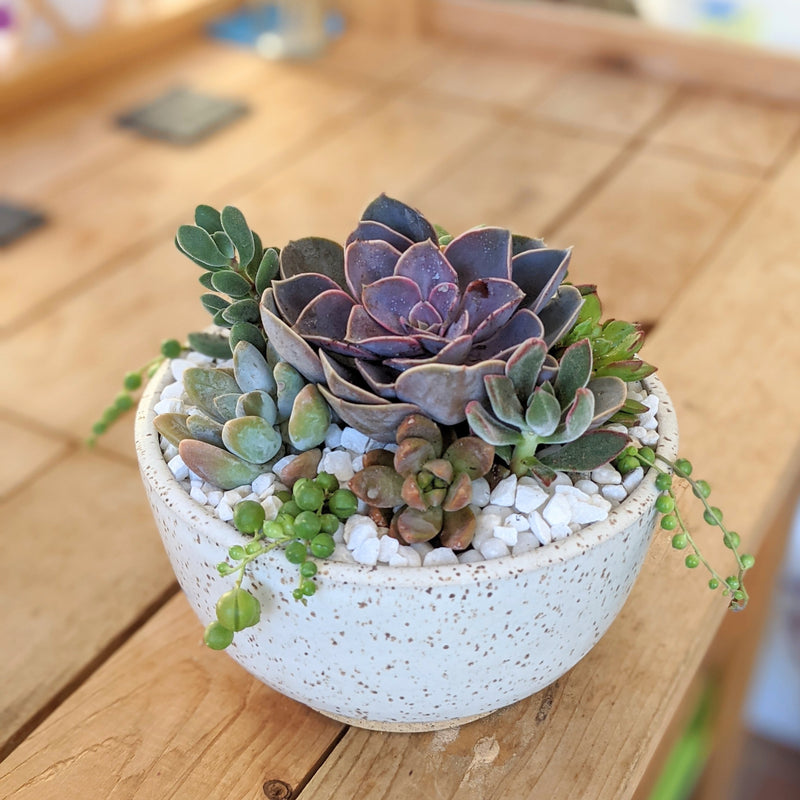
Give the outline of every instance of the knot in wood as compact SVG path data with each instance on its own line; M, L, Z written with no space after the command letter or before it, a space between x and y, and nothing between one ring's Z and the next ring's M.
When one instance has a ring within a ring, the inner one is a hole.
M292 787L286 782L279 780L269 780L263 784L263 793L268 800L291 800L293 793Z

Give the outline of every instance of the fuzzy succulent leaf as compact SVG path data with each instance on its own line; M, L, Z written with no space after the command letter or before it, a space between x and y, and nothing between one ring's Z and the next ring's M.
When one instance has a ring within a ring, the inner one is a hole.
M201 303L207 311L213 315L220 311L224 311L230 305L230 301L216 294L207 293L200 296Z
M625 406L627 395L627 387L624 381L616 377L608 376L592 378L587 387L595 397L595 404L593 417L591 425L595 427L606 421ZM644 411L637 413L644 413L648 408L638 403Z
M622 433L604 430L597 430L586 433L582 437L540 457L541 462L551 469L558 470L583 472L594 469L617 457L627 445L628 437Z
M177 447L181 440L192 437L187 425L187 415L176 413L164 413L155 417L153 421L154 426L159 433L173 445Z
M260 311L258 303L251 298L245 298L232 303L226 308L221 311L223 317L230 326L239 322L245 322L255 324L260 321Z
M560 359L558 372L554 386L556 397L563 408L573 401L578 390L586 386L590 378L592 369L592 353L591 346L588 340L584 339L568 347Z
M236 345L241 341L246 341L252 344L259 350L263 349L265 345L265 338L260 328L248 322L238 322L231 325L230 338L231 349L235 349Z
M289 242L282 250L280 256L280 269L284 279L301 274L314 273L322 274L330 278L340 287L345 287L344 258L344 250L339 243L320 237L307 237Z
M217 247L211 235L203 228L191 225L183 225L178 228L176 239L179 248L193 259L209 268L220 268L229 266L230 261Z
M525 421L528 428L539 437L546 437L552 435L555 431L561 418L561 407L556 397L539 386L533 393L525 415Z
M231 260L235 257L235 250L233 242L227 234L223 231L219 231L211 235L219 251L227 258Z
M252 260L255 250L253 235L241 211L233 206L225 206L221 213L221 220L223 228L238 252L240 265L245 266Z
M189 345L192 349L212 358L226 359L231 357L231 348L229 338L219 333L209 332L190 332L187 337Z
M224 424L222 434L223 442L230 452L248 462L255 464L261 464L268 461L276 455L282 446L282 440L280 434L267 420L257 416L248 416L231 419Z
M306 384L297 395L293 404L288 423L288 433L292 446L296 449L302 451L312 449L324 441L331 422L331 415L330 408L314 384Z
M263 255L264 254L262 241L257 233L252 232L254 248L253 256L250 260L244 267L244 273L250 282L254 284Z
M230 270L225 270L214 273L211 280L212 285L216 291L223 293L235 299L240 299L248 297L250 292L250 285L247 280L237 273Z
M520 398L529 398L535 389L539 376L547 356L547 344L541 339L533 339L521 344L508 360L505 370L506 375L512 380L515 390Z
M263 254L255 276L255 288L258 295L262 295L266 289L270 287L272 280L277 277L279 270L279 257L277 251L273 248L268 248Z
M521 429L525 427L524 411L511 378L504 375L486 375L484 382L489 402L496 417L502 422L515 428Z
M471 429L480 439L494 446L516 445L522 442L521 432L499 422L477 401L471 401L466 407L466 417Z
M594 395L587 388L581 388L576 391L573 402L567 411L563 421L550 436L542 437L542 442L546 443L559 444L576 440L586 432L591 424L594 412Z
M403 503L402 491L403 479L392 467L381 465L368 466L356 473L349 483L349 487L354 494L369 505L381 508L393 508Z
M209 271L202 273L198 278L199 283L205 288L209 290L213 291L213 285L211 282L214 273Z
M251 482L263 471L263 467L246 461L233 454L211 444L193 439L184 439L179 446L179 453L182 459L192 472L223 490L228 490Z
M220 212L211 206L201 204L196 207L195 212L195 222L197 226L202 228L212 235L217 232L223 229Z

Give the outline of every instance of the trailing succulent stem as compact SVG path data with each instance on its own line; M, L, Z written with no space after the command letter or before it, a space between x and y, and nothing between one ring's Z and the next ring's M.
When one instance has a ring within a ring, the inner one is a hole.
M204 642L213 649L223 650L233 642L234 633L259 623L261 610L258 599L242 587L247 568L256 559L279 548L283 548L286 559L298 567L298 584L293 593L294 599L306 604L308 597L315 595L317 588L314 579L318 569L315 559L326 559L332 555L335 545L332 535L343 521L356 512L357 500L349 490L340 488L335 476L322 472L313 480L301 479L296 482L291 492L280 492L279 497L283 503L275 520L267 521L263 505L253 500L241 501L234 509L234 524L241 533L252 537L245 545L235 545L228 549L229 560L216 565L221 576L236 575L234 587L222 595L216 605L216 619L205 629Z
M656 502L656 508L662 514L660 526L667 531L676 531L672 538L672 547L678 550L691 550L685 558L685 566L692 570L702 565L711 576L708 583L710 590L721 589L724 596L730 598L729 607L736 611L745 609L749 599L744 580L745 573L756 564L754 556L740 552L740 538L738 533L727 528L720 509L709 504L707 499L711 491L710 485L704 480L691 478L692 466L687 459L678 459L673 463L648 447L638 448L631 446L624 453L619 465L623 471L632 466L641 464L644 468L653 468L657 471L656 486L661 492ZM705 558L679 510L673 484L673 475L685 481L704 506L704 519L707 524L720 527L725 545L732 552L736 565L735 571L725 577Z

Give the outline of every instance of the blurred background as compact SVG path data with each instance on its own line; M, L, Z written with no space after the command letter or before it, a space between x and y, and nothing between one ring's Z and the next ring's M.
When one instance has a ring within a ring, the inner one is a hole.
M0 497L10 526L26 531L46 523L36 506L43 481L64 480L62 522L70 530L84 515L74 474L84 474L101 487L115 470L129 478L133 463L128 431L111 433L97 455L86 455L81 440L125 369L108 355L122 351L143 362L159 339L205 323L192 273L171 250L171 231L201 202L238 204L271 244L311 231L342 240L363 206L379 190L399 194L454 230L485 222L511 224L558 239L594 256L585 276L602 285L620 263L648 262L639 282L611 300L606 311L653 326L691 271L733 230L752 199L790 160L800 136L800 93L795 78L775 79L784 59L800 58L800 2L787 0L517 0L556 25L572 25L584 36L532 48L478 51L444 32L437 42L412 37L423 11L383 17L380 3L298 0L270 3L223 0L0 0L0 274L5 279L2 300L0 418L10 455L0 467ZM736 782L723 800L796 800L800 793L800 515L792 523L740 719L746 731ZM712 88L661 59L652 75L601 43L629 41L638 31L651 48L674 47L696 61L723 42L764 52L741 77L733 69L723 90ZM714 681L709 679L651 791L653 800L690 798L712 746ZM150 594L125 625L173 584L156 546L144 572ZM352 34L356 9L385 33L385 42ZM116 498L129 515L126 536L143 523L138 501ZM86 647L99 653L120 631L104 628ZM449 3L456 22L482 2ZM76 661L51 691L61 692L82 668ZM37 715L20 699L20 732ZM5 558L23 557L7 541ZM52 399L52 380L58 382L59 405Z

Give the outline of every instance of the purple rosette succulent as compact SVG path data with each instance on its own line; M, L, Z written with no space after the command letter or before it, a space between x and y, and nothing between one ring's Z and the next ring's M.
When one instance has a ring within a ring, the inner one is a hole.
M262 295L261 314L264 330L278 354L318 388L342 420L378 441L393 441L399 423L410 414L420 412L441 424L454 425L464 420L466 404L486 399L484 377L504 373L506 362L524 342L540 338L552 346L574 323L583 300L577 288L562 284L572 251L546 248L541 240L514 235L498 227L475 227L441 245L435 229L418 211L383 194L368 206L345 248L329 240L312 237L289 243L280 254L280 275Z

